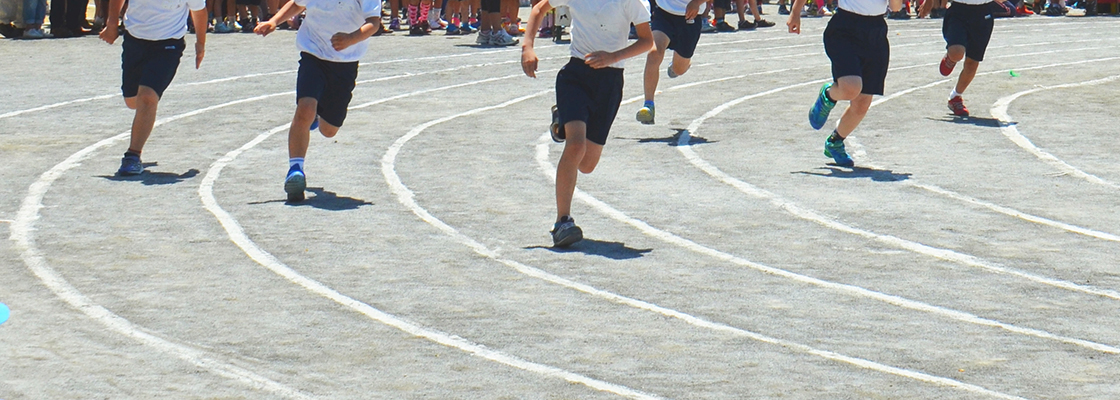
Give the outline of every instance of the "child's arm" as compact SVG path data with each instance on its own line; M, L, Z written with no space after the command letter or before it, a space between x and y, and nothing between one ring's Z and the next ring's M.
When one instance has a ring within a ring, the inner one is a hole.
M536 33L546 13L552 8L548 0L543 0L533 6L528 21L526 32L530 33L525 35L523 39L522 52L522 64L523 70L528 77L536 78L535 74L538 64L538 59L533 48L536 35L531 33Z
M699 8L701 4L706 4L708 0L692 0L686 5L686 9L685 20L693 20L699 13Z
M622 60L648 53L653 49L653 40L649 22L645 22L634 26L638 40L625 48L616 52L595 51L585 56L585 63L593 68L604 68L609 66Z
M304 11L305 7L300 6L295 3L295 1L290 1L282 7L280 11L269 20L258 24L254 31L256 33L260 35L265 36L275 31L276 27L281 21L285 21L295 16Z
M801 23L800 20L802 11L805 5L805 0L794 0L790 10L790 15L787 24L789 29L789 33L800 34L800 27Z
M123 6L124 0L110 0L107 18L104 29L102 31L99 36L102 40L112 45L119 36L118 27L120 23L120 13Z
M196 51L196 69L199 68L204 57L205 51L206 35L206 31L208 27L208 12L205 7L200 10L192 10L191 13L192 22L194 26L196 34L195 53Z
M380 29L381 20L380 16L367 18L365 23L355 31L348 33L340 32L333 35L331 39L332 47L337 51L341 51L355 44L362 42L370 37Z

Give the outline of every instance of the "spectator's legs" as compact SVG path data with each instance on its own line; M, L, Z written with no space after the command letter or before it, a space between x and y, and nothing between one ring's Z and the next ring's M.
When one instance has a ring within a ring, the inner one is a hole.
M141 85L138 89L137 96L125 99L126 105L131 109L136 110L132 127L129 151L138 154L140 154L154 127L157 112L159 97L155 91L149 87Z

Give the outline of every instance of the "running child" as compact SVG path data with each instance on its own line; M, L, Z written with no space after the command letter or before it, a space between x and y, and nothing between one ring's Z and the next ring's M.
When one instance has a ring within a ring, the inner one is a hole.
M666 49L673 50L673 59L667 69L667 76L672 79L682 75L689 69L692 58L701 34L702 25L696 19L702 4L706 4L707 0L660 0L651 6L651 26L654 45L654 49L648 53L644 73L644 90L645 102L636 115L636 119L643 124L655 124L654 99L659 79L659 69L664 57Z
M964 59L964 64L955 87L949 94L948 107L956 116L969 117L969 112L963 103L962 95L975 77L979 64L983 59L993 30L994 18L991 12L991 0L953 0L953 6L949 7L944 16L942 30L947 46L947 52L940 62L939 71L942 76L949 76L957 63ZM933 8L931 1L926 1L919 10L919 18L929 14Z
M289 169L283 186L290 202L303 201L306 187L304 160L309 146L310 130L318 128L323 137L333 138L343 124L356 82L358 62L368 49L367 39L380 29L382 0L357 0L345 2L334 0L292 0L268 21L259 24L254 32L266 36L276 30L276 25L306 10L306 16L296 36L297 47L301 52L297 77L296 100L297 106L289 131Z
M532 8L526 31L536 32L547 12L554 6L568 6L572 17L570 60L557 74L556 83L557 105L554 109L554 123L559 124L559 129L553 129L553 140L566 144L557 168L556 187L557 218L551 234L555 247L565 247L582 240L582 232L571 217L571 204L579 172L590 174L597 165L622 99L624 61L629 58L648 53L653 45L653 37L649 26L650 18L649 5L643 0L544 0ZM526 35L522 50L522 67L527 76L536 78L538 59L533 48L536 35ZM631 23L635 26L638 40L630 44L628 39Z
M838 9L829 22L823 34L825 52L831 60L833 81L823 85L809 115L809 120L812 127L819 130L827 121L829 114L838 101L849 100L849 106L842 115L836 128L826 140L824 148L825 156L832 157L836 164L845 167L851 167L855 164L845 151L843 140L860 124L871 104L873 95L882 95L889 63L889 45L884 17L888 4L888 0L840 0ZM790 33L800 34L800 12L791 12L787 25ZM890 11L896 12L902 8L902 0L889 0ZM806 0L794 0L793 11L802 10Z
M200 68L205 52L206 32L208 19L204 0L131 0L124 21L126 29L122 46L122 92L126 106L136 111L132 125L130 144L122 159L117 175L126 176L139 175L145 171L140 158L144 146L154 127L159 102L164 92L174 78L185 48L184 36L187 32L187 19L189 13L196 31L195 54L196 69ZM99 37L112 45L119 36L118 27L124 0L111 0L106 24Z

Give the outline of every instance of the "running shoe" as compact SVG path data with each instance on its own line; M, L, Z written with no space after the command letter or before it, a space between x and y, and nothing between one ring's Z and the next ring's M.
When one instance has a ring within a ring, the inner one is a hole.
M557 143L563 143L565 140L565 134L563 125L561 124L560 117L558 113L558 108L555 104L551 109L552 121L550 125L550 130L551 136L553 141Z
M511 46L516 45L520 42L518 39L514 39L509 33L504 30L497 30L491 33L490 38L489 44L495 46Z
M791 13L785 4L783 4L779 6L779 7L778 13L781 15L788 15Z
M961 96L955 96L948 101L948 108L952 111L954 115L961 117L969 117L969 112L963 103L963 100Z
M574 219L569 216L565 216L555 223L553 230L550 233L555 247L567 247L583 239L583 234L581 229L575 225Z
M401 30L400 19L398 18L392 18L389 25L388 29L391 31L399 31Z
M461 24L459 30L461 34L466 35L471 34L477 31L477 30L473 28L468 24L464 23L465 24Z
M755 30L756 28L756 24L750 21L744 20L738 22L738 30L743 31Z
M736 28L735 28L730 25L725 21L720 21L715 25L715 30L718 32L736 32Z
M650 125L655 124L655 111L653 105L648 105L642 107L636 114L636 120L641 123L646 125Z
M306 178L304 173L298 166L294 165L289 169L284 185L284 189L287 194L287 200L290 202L296 202L303 201L305 197L304 193L306 189Z
M708 33L715 32L716 29L709 18L704 17L700 18L702 23L701 32L704 33Z
M764 19L759 19L754 22L755 25L759 28L766 28L775 26L776 24L773 22L768 21Z
M550 27L542 27L541 29L540 27L537 38L548 38L552 37L552 28Z
M120 176L134 176L142 174L144 170L140 157L132 154L126 154L121 161L121 165L117 173Z
M939 71L942 76L949 76L955 67L956 62L950 60L946 54L941 61L939 67Z
M817 99L809 114L809 120L812 127L817 130L821 129L827 121L829 114L836 104L835 102L829 101L825 94L832 85L831 81L822 86Z
M25 31L22 36L23 39L41 39L47 37L42 30L33 28Z
M311 124L309 128L309 131L313 131L319 128L319 118L317 115L316 117Z
M448 25L445 32L445 35L459 35L460 33L459 27L456 25Z
M487 31L479 31L478 35L476 39L476 44L485 46L490 44L491 42L490 40L491 32Z
M827 140L824 147L824 155L833 158L836 165L844 167L850 167L854 166L854 162L848 155L845 150L845 147L843 141L835 142Z
M667 69L667 76L672 79L678 77L682 74L678 74L674 71L672 62L670 63Z

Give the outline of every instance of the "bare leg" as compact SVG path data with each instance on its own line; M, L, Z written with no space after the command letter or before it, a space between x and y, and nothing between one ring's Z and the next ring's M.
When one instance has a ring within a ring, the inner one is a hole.
M129 147L130 151L141 152L151 133L154 127L158 107L159 97L154 90L146 86L140 86L136 97L124 99L129 108L137 110L132 125L131 138Z
M849 102L849 106L842 115L838 124L836 131L840 137L845 138L856 128L865 116L872 102L873 96L868 94L860 94Z
M289 141L288 145L290 158L305 158L308 149L310 137L310 126L316 117L317 103L317 99L306 97L298 100L296 110L289 131Z
M956 92L959 93L965 93L964 92L976 76L977 70L980 62L970 58L966 58L956 86Z
M564 127L566 135L565 147L557 166L556 185L555 189L557 208L557 222L561 217L571 215L571 205L580 167L583 163L584 156L587 151L586 128L586 123L582 121L571 121L566 123Z
M644 93L646 101L653 101L660 77L659 70L667 47L669 43L669 37L660 31L653 31L653 36L655 48L648 53L644 74Z

